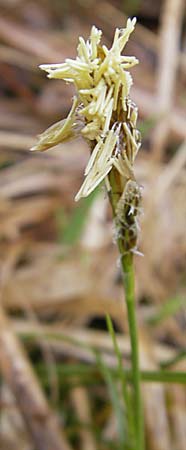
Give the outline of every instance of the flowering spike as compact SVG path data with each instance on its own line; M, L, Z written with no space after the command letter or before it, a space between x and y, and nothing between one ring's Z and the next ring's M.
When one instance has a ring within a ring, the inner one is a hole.
M77 96L74 100L72 108L66 120L57 123L41 134L33 150L44 150L77 135L83 136L90 144L92 151L91 157L85 170L85 180L76 196L76 200L89 195L102 180L106 180L109 187L109 174L113 168L122 179L123 188L128 180L135 180L133 169L134 160L140 146L139 133L136 129L137 108L129 99L130 90L132 83L132 78L129 70L139 62L134 56L125 56L121 54L135 26L136 18L127 20L127 26L123 29L116 29L112 45L110 49L100 44L102 32L93 26L91 30L90 38L86 41L80 36L77 51L77 56L75 60L67 58L65 63L41 65L41 69L46 71L49 78L62 79L75 85L77 92Z

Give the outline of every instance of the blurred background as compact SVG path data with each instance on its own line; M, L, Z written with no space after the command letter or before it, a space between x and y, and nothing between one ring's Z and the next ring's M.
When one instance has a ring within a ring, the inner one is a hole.
M38 64L61 62L67 57L74 57L79 35L88 38L92 24L103 30L103 40L109 47L116 27L124 27L128 16L137 16L137 26L126 48L126 53L138 57L141 63L131 71L135 82L130 95L139 107L139 125L143 143L136 162L136 176L143 189L143 205L139 249L145 256L135 255L136 275L136 297L140 336L141 364L142 369L154 370L164 367L176 370L186 371L186 147L186 28L184 0L52 0L1 0L0 35L0 235L0 299L0 450L125 450L125 439L119 426L120 408L116 382L111 378L109 369L116 367L116 360L105 322L105 313L111 314L126 366L130 361L127 317L123 296L117 250L114 240L111 213L103 187L97 190L93 195L77 204L73 200L83 180L83 171L90 154L85 142L80 140L58 146L44 153L32 153L28 150L35 143L37 134L45 130L48 126L66 116L71 106L73 88L60 80L49 80L38 68ZM186 450L186 389L184 385L143 383L147 444L147 450Z

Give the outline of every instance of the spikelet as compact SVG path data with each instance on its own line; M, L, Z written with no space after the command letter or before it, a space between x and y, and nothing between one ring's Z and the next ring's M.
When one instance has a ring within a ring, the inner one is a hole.
M116 239L120 239L123 245L124 253L131 252L129 251L135 252L137 249L138 234L139 229L138 220L139 215L142 209L141 206L141 198L142 200L141 190L140 186L134 180L129 180L126 184L123 192L118 202L116 210L115 224L116 232Z
M93 26L91 30L90 38L86 41L80 36L77 51L77 58L73 59L67 58L64 63L41 65L41 69L47 72L49 78L61 79L74 84L77 92L72 108L66 120L60 121L41 134L33 150L45 150L69 139L81 136L89 143L92 151L88 165L85 171L85 180L75 198L77 200L90 194L103 180L107 180L106 186L109 186L108 178L110 171L114 168L125 180L134 179L133 168L133 163L140 146L139 136L136 129L137 109L129 98L130 90L132 83L132 77L129 70L139 62L135 57L122 55L123 50L135 26L136 18L127 20L126 29L116 29L112 45L110 49L100 43L102 32Z

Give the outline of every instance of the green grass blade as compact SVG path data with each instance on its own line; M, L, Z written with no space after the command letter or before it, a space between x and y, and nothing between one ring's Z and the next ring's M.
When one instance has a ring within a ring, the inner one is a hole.
M148 324L154 326L158 325L163 321L177 313L181 308L186 307L186 299L180 298L181 297L178 297L170 299L163 304L153 316L148 319Z
M132 403L131 398L128 391L127 386L125 371L123 366L122 355L118 346L118 345L115 333L113 326L112 321L109 315L106 315L106 320L109 333L112 339L115 355L117 359L118 365L117 370L118 368L118 373L119 379L121 383L122 392L122 396L125 404L126 410L126 414L128 425L128 430L130 438L130 442L134 442L134 435L135 437L134 428L134 424L132 410Z
M120 397L118 391L116 387L116 380L113 378L111 370L109 369L98 352L96 352L96 355L97 365L103 377L108 388L109 393L114 412L115 412L117 424L118 432L119 442L121 449L122 450L126 447L124 447L125 444L127 449L127 440L126 425L123 420L124 416L124 412L121 404Z
M71 216L64 226L64 210L59 210L56 218L57 222L58 234L58 239L60 243L70 245L75 245L81 237L88 215L90 209L95 199L100 191L99 187L95 190L89 196L81 200L81 202L74 209Z
M160 365L162 369L168 369L168 368L173 366L179 362L186 358L186 350L184 349L183 349L179 351L175 356L171 358L167 361L162 361L160 364Z

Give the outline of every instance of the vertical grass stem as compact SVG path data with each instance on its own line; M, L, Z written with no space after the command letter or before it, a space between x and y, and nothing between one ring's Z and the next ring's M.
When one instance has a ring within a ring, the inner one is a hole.
M130 253L122 256L121 259L122 273L125 292L126 306L127 304L128 320L130 337L131 347L132 378L134 390L134 407L136 435L136 450L144 450L145 446L144 441L144 428L143 411L141 391L140 384L141 380L140 378L139 355L138 337L136 316L135 309L134 281L133 255Z

